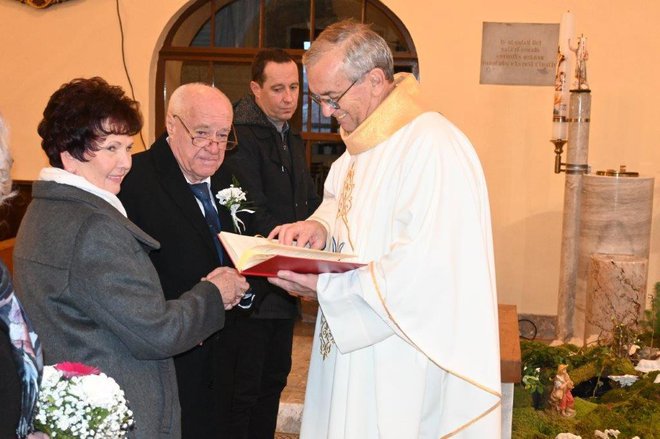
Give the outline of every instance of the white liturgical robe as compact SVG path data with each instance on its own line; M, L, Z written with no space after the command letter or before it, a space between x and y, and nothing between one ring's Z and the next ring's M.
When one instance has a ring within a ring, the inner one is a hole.
M500 438L500 380L497 305L490 214L485 179L476 154L466 136L442 116L413 105L419 90L413 76L399 73L395 79L397 85L384 102L350 135L343 134L348 150L333 165L327 179L323 203L311 218L320 221L329 231L328 249L355 254L369 265L344 274L320 274L317 289L320 307L316 325L301 431L302 439L439 438L443 437ZM408 113L408 119L401 122L401 112Z

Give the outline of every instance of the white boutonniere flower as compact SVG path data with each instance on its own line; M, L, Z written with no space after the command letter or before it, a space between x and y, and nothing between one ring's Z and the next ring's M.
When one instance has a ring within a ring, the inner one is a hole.
M232 184L227 188L221 190L216 194L219 204L229 209L232 219L235 232L242 234L246 227L244 223L237 215L239 213L253 213L255 211L247 208L249 204L247 201L246 194L242 189L238 181L235 177L232 177Z

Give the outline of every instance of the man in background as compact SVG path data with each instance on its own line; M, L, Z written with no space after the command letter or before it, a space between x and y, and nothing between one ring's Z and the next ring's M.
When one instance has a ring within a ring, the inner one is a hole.
M297 108L300 88L298 67L289 54L279 49L265 49L256 54L252 64L251 93L234 104L234 121L239 141L239 147L228 155L223 169L237 177L254 211L246 234L267 236L277 224L305 219L319 206L320 199L316 193L306 164L304 144L299 134L290 126L290 121ZM232 438L274 438L280 396L290 371L294 321L298 315L298 300L262 278L248 278L256 297L252 314L248 317L238 319L236 325L222 332L223 345L227 342L233 355L226 355L220 360L226 370L222 375L233 380L228 386L232 393L230 405L224 412L223 421L230 424Z
M176 299L216 267L229 264L216 236L220 229L232 231L229 211L223 206L219 206L214 194L231 185L231 175L220 168L227 150L235 146L232 130L233 111L229 99L219 89L200 83L181 85L173 92L169 102L166 118L166 132L147 151L134 155L132 169L123 182L120 197L130 219L146 232L160 242L162 248L149 254L158 273L167 300ZM174 358L182 413L182 435L183 439L222 438L221 430L227 428L218 421L218 402L224 392L218 380L218 358L223 355L218 346L218 332L191 350L179 355ZM236 309L225 313L225 328L232 327ZM241 276L233 270L226 273L227 277Z
M434 439L442 437L495 438L500 436L500 383L497 308L489 206L484 176L475 151L463 133L423 101L421 88L412 74L394 74L392 55L387 42L366 25L346 20L326 27L302 58L307 69L310 94L325 116L337 119L348 152L334 162L325 183L323 203L308 220L278 227L270 234L282 242L353 253L369 265L346 273L313 275L280 271L272 283L303 297L318 298L320 306L313 346L301 430L301 439L425 438Z

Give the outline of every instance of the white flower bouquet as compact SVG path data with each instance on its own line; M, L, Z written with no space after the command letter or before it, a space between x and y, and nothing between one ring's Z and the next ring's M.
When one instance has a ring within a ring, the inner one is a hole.
M53 366L45 366L42 379L35 420L35 426L37 430L47 433L51 439L95 438L123 438L133 425L133 414L127 405L124 393L114 379L100 372L95 368L78 363L60 363Z
M237 179L234 176L232 179L233 183L228 187L217 192L216 197L221 205L229 209L233 221L234 231L240 235L245 229L245 224L237 215L237 213L245 212L248 213L254 213L254 210L247 209L248 203L246 197L246 192L243 191Z

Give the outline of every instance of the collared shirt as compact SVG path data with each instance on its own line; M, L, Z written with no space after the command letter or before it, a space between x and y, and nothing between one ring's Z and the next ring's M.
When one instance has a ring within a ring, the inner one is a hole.
M277 130L281 137L281 143L279 144L279 148L281 152L283 166L290 170L291 170L292 166L291 152L290 152L288 144L288 138L290 127L288 121L280 122L268 117L269 120Z
M211 200L214 200L214 195L211 190L211 181L210 176L195 183L204 183L204 182L208 184L209 191L210 197L211 195ZM195 198L195 202L196 201L203 215L204 215L204 208L200 200L198 200L196 196ZM182 169L182 173L186 181L189 185L193 184L186 175ZM212 202L213 205L217 212L217 207L215 202ZM169 146L170 142L169 137L167 137L166 140Z
M212 202L213 207L217 210L217 208L214 196L211 190L211 181L210 176L196 183L207 183ZM196 201L203 215L205 215L204 212L204 208L200 200L196 197L195 196L195 201ZM194 184L187 178L184 173L184 177L189 185Z

